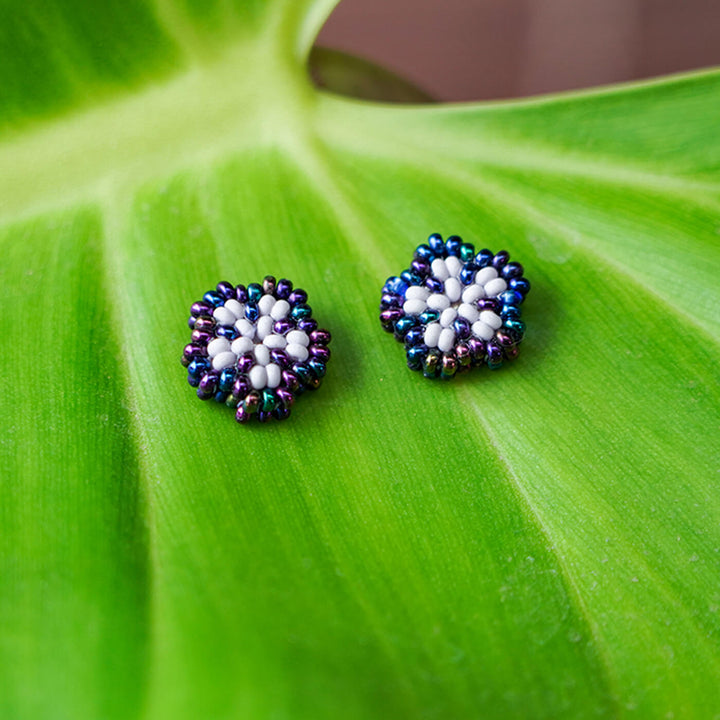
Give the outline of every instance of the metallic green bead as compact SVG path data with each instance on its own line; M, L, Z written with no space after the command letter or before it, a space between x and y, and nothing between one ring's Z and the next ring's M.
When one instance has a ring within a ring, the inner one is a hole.
M475 253L475 249L473 245L466 243L460 246L460 257L463 262L468 262L474 259Z
M278 403L278 399L274 392L270 389L263 389L261 396L260 410L264 412L270 412L276 408Z

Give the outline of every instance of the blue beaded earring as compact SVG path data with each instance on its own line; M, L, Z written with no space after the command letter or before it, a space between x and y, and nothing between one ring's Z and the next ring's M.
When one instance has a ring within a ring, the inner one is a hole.
M254 415L262 423L271 419L284 420L289 416L296 397L305 391L319 388L330 357L329 343L332 337L328 330L318 328L304 290L294 288L289 280L266 276L262 283L234 286L227 282L219 282L215 289L205 293L202 300L193 304L188 324L192 330L191 343L184 347L182 363L188 370L188 383L197 389L197 396L202 400L212 399L236 409L236 421L246 424Z
M504 250L497 253L484 249L476 253L473 245L454 235L445 240L436 233L429 236L428 242L417 247L410 267L398 276L390 277L383 286L380 307L380 321L384 329L405 345L408 368L422 371L425 377L449 379L459 373L484 364L493 369L501 367L503 362L516 358L525 332L520 307L530 289L530 283L523 275L523 265L510 261L510 254Z

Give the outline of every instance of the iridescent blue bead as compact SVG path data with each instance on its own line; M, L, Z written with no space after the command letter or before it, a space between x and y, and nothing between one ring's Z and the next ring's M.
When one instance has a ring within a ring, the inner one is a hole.
M222 281L217 284L216 289L219 294L226 300L233 299L235 298L235 289L233 285L226 281Z
M312 358L308 361L308 365L312 374L317 378L321 378L325 376L326 372L326 363L316 358Z
M431 262L435 258L435 254L430 246L426 244L422 244L417 247L414 254L414 258L422 259Z
M216 329L216 333L218 337L224 337L231 341L237 338L240 334L238 330L235 327L221 326Z
M264 423L268 422L272 417L272 412L259 410L257 413L257 418L259 422Z
M314 318L310 317L305 317L298 320L297 324L297 328L302 331L309 334L318 328L317 322Z
M517 335L520 339L524 336L526 328L525 324L522 320L516 319L509 319L504 321L503 326Z
M213 398L215 402L221 403L225 403L229 396L228 392L227 392L220 391L216 392Z
M422 368L423 361L428 352L428 347L422 344L421 345L417 345L408 349L406 353L408 367L412 370L418 371Z
M477 254L475 258L475 264L480 268L486 267L490 265L494 256L494 253L488 249L481 249Z
M255 322L259 317L260 313L257 304L254 302L248 302L245 306L244 313L247 320L251 322Z
M460 280L463 285L469 285L473 283L475 276L476 272L476 268L474 264L469 264L462 268L460 272Z
M288 298L288 302L289 302L291 306L298 305L307 304L308 295L305 290L300 288L295 288Z
M441 234L435 233L430 235L428 239L428 244L431 249L436 256L441 257L446 257L446 251L445 244Z
M242 303L246 302L248 298L247 294L247 290L245 286L241 284L237 284L235 288L235 298L238 302Z
M309 318L312 314L312 311L309 305L298 304L293 307L290 313L290 317L295 320L298 321L305 318Z
M396 321L394 329L394 332L397 339L402 340L407 332L409 330L417 325L418 321L416 317L405 315Z
M428 261L421 259L414 259L411 264L410 268L413 273L422 278L424 278L431 273L431 265Z
M434 277L427 277L424 283L425 287L431 291L431 293L442 293L444 290L444 286L443 282L438 279Z
M415 346L422 343L424 336L424 331L422 327L412 327L405 335L404 340L406 347L410 347Z
M458 317L453 323L453 328L458 338L464 339L469 337L471 334L471 326L468 320L462 317Z
M293 289L293 284L289 279L283 278L278 281L276 287L275 294L278 299L287 299L291 293Z
M188 376L188 383L193 387L197 387L199 384L201 377L200 375L194 375L189 373Z
M454 235L449 237L446 241L445 245L448 255L456 256L460 256L460 249L462 245L462 239L458 236Z
M400 295L404 297L409 285L409 284L396 275L388 279L383 287L383 293L391 293Z
M522 265L517 262L509 262L502 270L501 274L504 279L509 280L518 277L522 276L524 270Z
M440 317L440 311L428 309L426 310L418 316L421 323L424 325L437 321Z
M225 392L231 392L232 390L236 375L235 369L231 368L225 368L220 373L218 384L218 390Z
M296 363L292 369L295 374L299 378L301 385L306 385L311 378L312 374L308 364L306 363Z
M521 316L521 309L514 305L504 305L501 310L500 316L503 320L512 319L519 319Z
M214 291L207 291L203 297L203 299L205 302L213 307L218 307L224 304L224 300L220 294Z
M410 285L419 285L423 282L423 278L419 275L409 270L406 270L401 273L401 279L408 283Z
M460 259L465 263L469 262L473 260L475 255L475 249L473 244L469 243L464 243L460 246L459 255Z
M510 288L520 293L525 297L529 291L531 286L530 281L525 278L521 277L519 278L512 278L509 283Z
M509 261L510 255L507 251L502 250L495 254L492 260L492 266L500 272L507 263Z
M247 286L247 293L249 302L257 303L263 295L263 291L262 286L258 283L252 283Z
M506 290L497 297L503 305L520 305L523 301L523 296L518 292L514 290Z
M189 375L199 378L211 369L211 362L207 359L198 358L191 361L187 368Z
M278 404L278 400L275 394L272 389L266 388L261 393L261 401L260 410L264 412L270 412L276 408Z
M272 413L272 416L276 419L280 421L285 420L290 416L291 412L290 408L283 405L279 405Z

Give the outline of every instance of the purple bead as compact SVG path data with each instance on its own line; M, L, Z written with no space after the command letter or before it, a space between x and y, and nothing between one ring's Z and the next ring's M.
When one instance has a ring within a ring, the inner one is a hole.
M188 319L188 325L191 330L195 327L196 318L195 317L191 315Z
M309 353L311 357L326 363L330 360L331 352L328 347L316 345L311 345L309 349Z
M247 302L248 297L247 294L247 290L245 286L240 284L235 287L235 298L238 302L243 303Z
M433 293L442 293L444 289L444 285L442 281L434 277L428 277L425 281L425 286Z
M426 276L430 274L431 270L431 264L426 260L417 258L412 261L411 265L411 269L420 276L424 278Z
M282 368L290 367L292 363L290 359L284 350L275 348L270 351L270 355L273 363L277 364Z
M273 326L273 331L277 334L284 335L292 329L294 328L294 324L290 321L286 319L282 319L275 322Z
M194 359L194 358L207 356L207 348L196 344L187 344L184 349L183 356L188 359Z
M307 302L308 296L306 291L298 288L291 293L287 299L291 306L304 304Z
M272 411L272 415L278 420L283 420L287 419L290 415L291 411L290 407L280 405Z
M311 342L316 345L327 345L331 340L331 334L328 330L324 329L318 329L311 332L309 337Z
M398 308L402 307L403 303L403 299L402 296L392 293L384 293L381 298L381 302L380 305L381 309Z
M264 423L268 422L272 417L272 412L268 411L258 411L257 416L259 422Z
M250 384L247 378L243 376L240 376L235 379L232 390L232 395L238 398L242 398L246 396L250 392L251 388Z
M191 337L193 343L206 345L214 338L213 334L199 330L193 330Z
M484 298L477 301L477 306L480 311L489 310L498 313L500 312L500 303L497 299L493 298Z
M191 307L191 314L196 317L203 316L212 316L213 309L208 303L202 302L195 302Z
M293 289L293 284L289 279L281 278L277 283L276 287L275 294L278 299L288 299Z
M404 316L404 312L400 309L389 309L381 312L380 315L380 321L384 324L391 324L399 319Z
M251 414L247 410L242 402L237 408L235 418L237 422L243 424L248 422L251 418Z
M231 299L235 297L235 288L229 283L225 281L222 281L217 284L216 289L219 294L226 300Z
M487 360L489 367L498 367L502 362L502 358L503 356L501 347L493 340L491 340L486 343Z
M317 328L317 321L312 318L308 317L309 318L304 318L297 322L297 327L298 329L309 334Z
M197 391L198 397L203 400L207 400L214 396L217 391L218 379L218 373L211 372L204 375L200 381Z
M276 394L283 406L288 407L292 406L294 404L295 398L294 394L288 388L278 387L275 391Z
M485 355L485 343L475 337L471 337L465 342L472 355L476 359L482 359Z
M282 370L282 385L292 392L294 392L299 386L299 379L297 375L293 372L289 370Z
M247 374L250 370L254 364L254 358L252 354L246 353L238 358L237 365L237 369L240 374Z
M212 318L203 316L199 317L195 320L194 329L205 332L212 332L216 326L216 321Z
M471 326L467 319L462 317L458 317L453 324L456 334L459 338L464 339L469 337L471 333Z
M506 265L510 258L510 254L504 250L502 250L495 254L492 260L492 266L499 271Z

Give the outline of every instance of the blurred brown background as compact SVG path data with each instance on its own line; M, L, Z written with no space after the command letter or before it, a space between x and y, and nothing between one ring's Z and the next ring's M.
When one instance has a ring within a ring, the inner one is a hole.
M520 96L623 81L720 64L720 0L342 0L321 32L318 43L364 57L391 69L441 100L471 100Z

